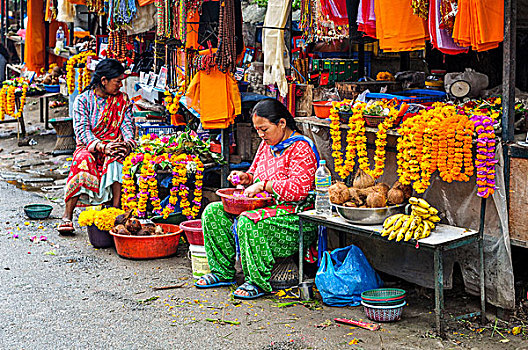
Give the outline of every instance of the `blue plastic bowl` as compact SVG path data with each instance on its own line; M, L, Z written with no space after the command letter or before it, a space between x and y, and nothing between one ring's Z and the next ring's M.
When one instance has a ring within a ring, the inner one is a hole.
M60 92L60 84L54 85L43 84L44 88L47 91L45 92L53 93Z

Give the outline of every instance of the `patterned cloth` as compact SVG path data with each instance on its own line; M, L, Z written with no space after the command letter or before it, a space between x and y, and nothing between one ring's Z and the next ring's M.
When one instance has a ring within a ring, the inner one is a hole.
M239 217L237 224L237 231L240 248L240 259L246 282L256 285L266 292L272 291L269 281L272 269L276 258L287 257L298 251L299 241L298 243L299 220L297 215L290 214L260 221L256 223L244 216ZM211 272L217 274L222 280L232 280L235 276L235 267L236 249L235 238L230 229L234 219L224 212L222 202L215 202L207 206L202 215L202 222L204 234L205 248ZM305 231L304 242L307 246L315 239L316 235L315 227L307 226Z
M73 120L75 133L77 141L77 147L74 153L72 163L65 190L65 201L80 194L81 187L84 193L93 192L96 197L101 197L100 182L106 183L103 178L107 172L109 164L123 161L114 157L109 157L94 150L98 142L122 141L133 142L134 135L131 106L126 95L120 93L107 99L97 96L94 91L90 90L79 95L75 100ZM111 183L110 186L103 189L105 191L111 191Z
M262 142L258 150L254 161L248 172L253 175L253 182L269 180L273 182L273 190L276 203L272 206L245 212L240 215L235 228L239 242L241 263L247 281L258 286L266 292L272 291L268 281L276 258L290 256L298 250L298 241L299 219L295 214L313 207L313 199L309 194L314 186L317 158L309 143L300 139L275 153L266 143ZM234 219L224 212L222 204L218 202L209 204L202 215L202 222L206 253L211 271L223 279L230 280L234 278L235 270L236 245L235 238L231 230ZM316 226L307 226L305 232L305 243L310 244L316 237Z

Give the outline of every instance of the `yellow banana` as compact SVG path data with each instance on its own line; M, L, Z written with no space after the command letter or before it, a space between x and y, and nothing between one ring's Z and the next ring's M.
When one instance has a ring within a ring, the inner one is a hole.
M426 215L430 215L430 214L429 210L421 207L417 205L412 205L412 211L417 215L422 216Z
M408 201L409 201L409 203L413 205L417 205L418 203L418 199L415 197L410 197Z
M425 209L429 209L431 207L429 203L425 200L421 198L418 198L417 201L417 205Z
M388 228L392 226L396 221L397 220L403 216L405 214L397 214L389 217L384 221L383 226L384 228Z
M409 217L406 215L402 215L401 217L397 219L395 223L393 225L395 230L399 229L403 224L405 220L406 217Z
M429 213L432 215L436 215L440 212L437 209L431 206L429 209Z
M400 231L402 230L400 230L397 236L396 241L397 242L401 241L405 236L403 232Z
M412 238L415 231L420 225L422 221L422 219L418 216L414 216L412 220L411 224L409 228L405 234L405 241L409 241Z
M438 215L434 215L430 217L429 216L428 220L434 223L439 222L441 220L440 217L436 216Z
M393 230L388 237L388 240L392 240L396 238L398 231L399 230Z
M393 230L394 232L394 226L391 226L387 228L382 230L381 235L383 237L388 236Z
M431 228L428 221L424 221L424 228L422 233L419 238L420 239L425 238L429 236L431 232Z
M405 234L411 225L411 224L413 220L414 216L407 216L407 218L404 224L403 224L401 229L403 234Z
M423 232L425 223L423 221L417 228L414 232L413 237L416 240L418 240Z

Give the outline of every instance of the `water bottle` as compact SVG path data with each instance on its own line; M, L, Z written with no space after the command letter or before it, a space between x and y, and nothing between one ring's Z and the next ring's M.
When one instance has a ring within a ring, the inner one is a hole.
M327 217L332 215L331 206L328 190L331 184L331 174L329 170L326 166L326 161L321 159L320 165L316 172L315 177L316 193L315 210L318 215L322 215Z
M61 26L60 25L56 32L56 43L55 47L61 49L65 48L64 47L64 44L65 34Z

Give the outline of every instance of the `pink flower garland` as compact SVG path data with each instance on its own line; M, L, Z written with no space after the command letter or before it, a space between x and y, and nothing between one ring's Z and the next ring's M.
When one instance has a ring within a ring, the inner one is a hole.
M471 119L475 124L475 130L477 133L477 152L475 164L477 171L477 195L483 198L487 198L494 193L496 188L495 183L495 165L498 161L495 157L496 142L492 118L486 115L474 115Z

